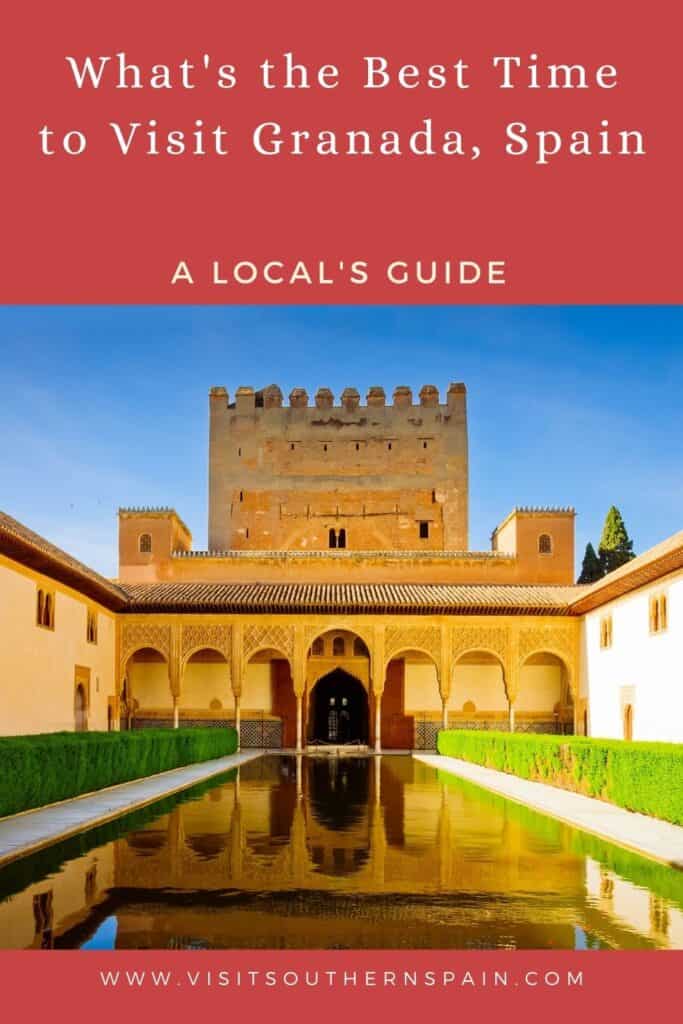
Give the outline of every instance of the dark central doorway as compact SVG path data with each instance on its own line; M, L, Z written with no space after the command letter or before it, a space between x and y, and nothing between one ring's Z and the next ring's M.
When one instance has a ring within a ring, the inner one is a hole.
M320 679L315 685L311 693L309 742L314 743L351 744L367 744L369 728L368 696L362 684L348 673L341 669L336 669Z

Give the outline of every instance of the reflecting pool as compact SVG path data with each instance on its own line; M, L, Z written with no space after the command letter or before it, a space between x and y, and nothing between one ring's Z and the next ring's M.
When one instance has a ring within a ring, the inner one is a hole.
M0 947L22 948L176 949L181 948L683 948L683 873L639 857L428 766L408 756L346 758L269 755L247 763L238 770L13 863L0 871Z

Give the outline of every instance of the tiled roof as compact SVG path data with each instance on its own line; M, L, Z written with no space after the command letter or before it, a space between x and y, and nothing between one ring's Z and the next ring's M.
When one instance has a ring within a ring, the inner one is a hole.
M114 610L120 610L126 604L126 596L120 587L85 565L5 513L0 511L0 553L53 579L57 580Z
M338 613L381 613L387 611L406 614L568 614L571 602L583 588L555 586L404 584L212 583L169 583L120 584L130 599L126 611L135 612L189 612Z
M663 541L591 585L582 588L572 604L572 613L583 614L629 592L683 568L683 530Z

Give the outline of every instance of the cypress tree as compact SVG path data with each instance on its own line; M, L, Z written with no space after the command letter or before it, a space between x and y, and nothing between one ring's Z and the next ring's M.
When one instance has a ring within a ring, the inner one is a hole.
M634 558L633 543L629 537L621 514L615 506L611 506L606 516L598 551L599 558L603 574L607 574L622 565Z
M603 571L601 563L591 542L589 542L586 547L582 565L581 573L577 581L580 584L586 584L594 582L603 576Z

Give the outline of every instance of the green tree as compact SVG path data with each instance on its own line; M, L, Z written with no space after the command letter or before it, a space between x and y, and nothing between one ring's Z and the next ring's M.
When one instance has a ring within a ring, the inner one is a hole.
M599 558L595 551L593 545L589 542L586 546L581 572L577 582L580 584L586 584L594 582L603 576L603 569Z
M629 537L621 514L615 506L611 506L606 516L598 551L599 558L603 573L605 575L634 558L633 543Z

